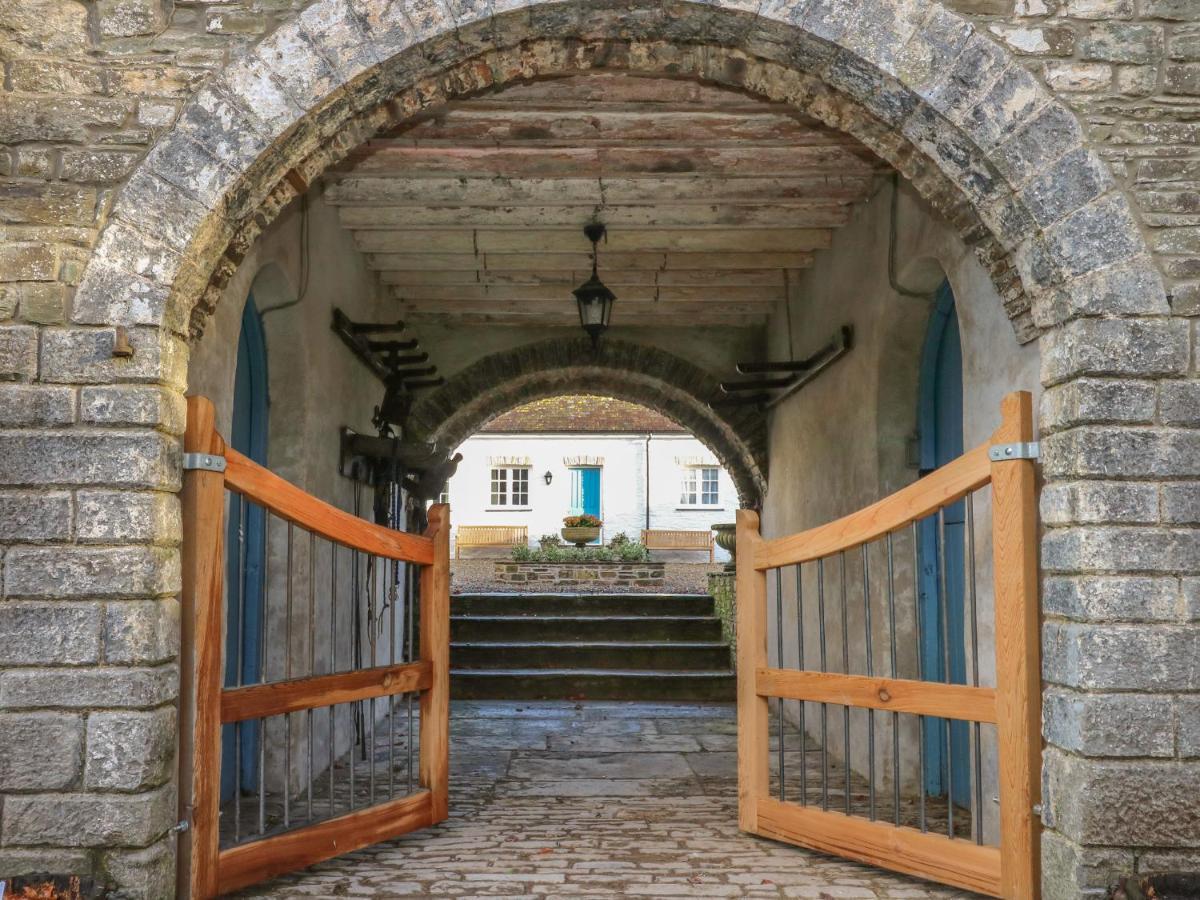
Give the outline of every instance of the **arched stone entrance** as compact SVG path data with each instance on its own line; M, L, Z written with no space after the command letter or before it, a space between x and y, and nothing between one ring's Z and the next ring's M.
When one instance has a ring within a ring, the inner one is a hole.
M1157 562L1130 559L1126 530L1094 527L1077 485L1112 473L1105 461L1145 455L1145 441L1110 427L1114 418L1093 406L1100 391L1084 377L1158 377L1184 374L1187 363L1186 323L1169 321L1166 294L1125 196L1085 141L1075 117L1005 51L944 6L911 0L853 0L837 3L690 2L429 4L320 0L223 70L197 95L124 187L77 290L69 328L48 330L40 343L38 377L46 381L122 386L147 383L164 387L162 405L177 404L186 368L186 333L199 329L222 285L260 229L333 161L374 131L440 101L515 80L617 66L707 79L787 102L853 134L900 170L959 229L990 269L1022 339L1041 337L1044 382L1053 389L1043 413L1045 472L1057 499L1043 545L1043 564L1054 573L1176 567L1170 553ZM14 484L70 484L82 458L96 481L169 493L178 486L177 442L160 431L179 431L177 416L121 418L134 431L116 455L110 433L81 429L55 441L63 448L9 469ZM138 549L123 565L169 587L177 567L178 523L164 513L149 526L155 550ZM1091 684L1074 648L1083 635L1062 632L1047 646L1047 666L1063 684ZM1071 762L1050 785L1049 821L1092 771ZM171 817L168 802L143 813L156 821L130 838L150 845ZM54 595L54 589L20 587L24 561L7 562L6 588L23 596ZM170 635L172 611L165 605L146 612L146 627ZM133 357L111 355L116 326L128 328ZM1117 471L1157 478L1171 466L1120 464ZM1176 438L1153 435L1165 459L1176 447ZM70 590L100 596L84 575ZM1085 828L1063 816L1070 838Z
M455 446L501 413L523 403L568 392L584 392L611 396L648 406L686 427L710 448L733 477L742 506L756 507L766 486L766 421L757 407L722 407L718 385L707 373L684 360L648 346L625 342L606 341L594 352L587 337L543 342L488 356L454 376L445 386L415 404L410 421L414 431L447 447Z

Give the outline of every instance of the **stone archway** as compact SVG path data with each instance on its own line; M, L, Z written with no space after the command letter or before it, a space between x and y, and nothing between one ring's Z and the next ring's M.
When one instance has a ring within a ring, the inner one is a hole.
M991 271L1021 339L1040 338L1044 382L1055 390L1042 413L1046 479L1063 488L1043 542L1043 564L1053 573L1176 571L1183 531L1140 560L1129 544L1149 532L1098 526L1081 490L1123 473L1142 479L1181 472L1191 463L1167 461L1189 441L1173 433L1121 428L1097 404L1121 404L1139 390L1139 425L1154 424L1154 389L1143 381L1123 392L1122 378L1155 378L1187 371L1187 322L1170 322L1166 293L1126 197L1084 138L1076 118L1011 55L943 5L922 0L846 0L839 2L732 0L627 0L621 3L496 0L491 4L319 0L220 72L194 98L123 188L75 295L70 328L47 329L32 355L40 380L78 384L166 386L154 402L171 408L185 381L187 331L201 327L213 299L263 226L347 150L380 128L437 103L511 81L618 66L710 80L790 103L854 135L895 166L957 227ZM166 493L178 488L176 422L129 416L137 429L127 434L85 427L54 436L50 450L11 469L14 484L61 484L81 480ZM1108 684L1079 662L1078 646L1088 641L1102 654L1108 631L1074 624L1048 637L1047 667L1060 683L1087 688ZM177 567L178 522L164 514L151 525L154 549L135 556L148 581L172 585ZM1108 775L1072 756L1048 777L1047 822L1053 826L1055 809ZM1073 806L1056 845L1064 860L1082 857L1071 842L1085 831ZM171 612L164 604L146 611L146 629L171 633ZM128 328L134 356L113 358L116 326ZM77 596L102 596L93 575L71 575ZM1059 594L1091 591L1064 577ZM1097 607L1123 605L1115 589ZM1092 603L1060 595L1062 607ZM1116 378L1097 387L1084 376Z
M757 507L766 487L766 420L757 406L721 407L718 383L707 373L684 360L650 346L606 340L594 352L587 337L542 342L485 357L451 378L444 386L415 404L410 421L415 432L448 447L457 445L498 415L522 403L570 392L599 393L650 407L687 428L711 449L731 475L743 506Z

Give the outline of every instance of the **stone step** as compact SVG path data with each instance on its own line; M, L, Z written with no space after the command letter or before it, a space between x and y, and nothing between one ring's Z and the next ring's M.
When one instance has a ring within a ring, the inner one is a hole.
M451 615L451 641L457 642L504 641L635 641L665 642L674 641L719 641L721 637L720 621L712 616L497 616Z
M614 641L606 642L551 641L531 642L498 641L494 642L461 642L451 644L450 664L455 670L504 669L516 665L532 669L634 669L705 670L728 669L731 663L729 646L721 641L687 642Z
M575 614L633 616L662 616L666 615L711 616L714 610L712 597L704 594L601 594L555 593L522 594L502 593L471 593L456 595L451 600L451 611L457 615L565 616Z
M556 669L514 668L502 670L451 670L451 695L456 699L596 699L698 701L730 701L736 697L736 677L728 670L670 670L570 668Z

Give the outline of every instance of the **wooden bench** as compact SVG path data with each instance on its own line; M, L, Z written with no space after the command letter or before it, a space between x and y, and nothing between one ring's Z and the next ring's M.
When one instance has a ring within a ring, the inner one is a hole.
M712 531L686 530L642 529L641 540L648 550L687 550L708 551L710 563L715 560L715 543Z
M455 541L455 558L461 558L461 549L466 548L510 547L528 544L528 526L495 525L479 526L459 525L456 530Z

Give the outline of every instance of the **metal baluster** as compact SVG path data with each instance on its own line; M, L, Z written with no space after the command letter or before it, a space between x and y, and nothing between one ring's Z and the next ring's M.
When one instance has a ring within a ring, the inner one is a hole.
M866 660L866 673L868 677L873 677L873 643L869 578L869 561L868 544L863 544L861 548L863 576L865 646ZM869 802L869 818L873 821L876 817L875 731L874 709L868 707L866 711L868 716L868 728L869 776L868 780Z
M376 665L376 644L374 627L375 619L375 607L376 583L381 581L379 574L380 567L375 556L368 556L368 622L370 630L368 637L370 652L370 665L373 669ZM376 782L375 762L376 726L376 698L372 697L369 701L369 804L375 804Z
M803 671L805 667L804 622L802 574L802 563L798 563L796 567L797 627L798 659L798 668ZM801 805L807 805L807 741L806 718L806 702L802 700L799 703L799 723L801 738Z
M315 535L308 531L308 646L309 658L308 673L310 677L316 674L316 659L315 644L316 622L315 579L315 564L316 548ZM315 761L314 712L310 707L306 714L308 751L307 758L307 819L310 823L314 818L313 806L313 789Z
M847 588L846 555L844 550L839 552L840 569L842 649L843 674L849 674L848 603ZM845 812L848 816L852 812L850 772L851 768L850 707L843 703L843 726L844 752L843 771Z
M287 525L286 552L286 591L284 641L285 659L285 679L292 680L293 601L293 574L294 524L289 521ZM284 713L284 767L283 790L283 816L285 829L290 826L290 782L291 760L291 713Z
M238 553L237 590L239 602L239 616L236 645L236 664L235 683L239 686L244 685L244 648L246 629L245 575L246 559L245 537L246 527L246 500L240 495L236 495L238 506ZM235 750L234 755L235 777L234 806L234 838L235 844L240 838L242 796L242 769L241 764L242 734L242 721L234 724Z
M888 591L887 595L890 637L890 674L893 679L898 678L897 651L897 632L894 575L894 557L893 534L889 532L886 538ZM900 751L899 714L892 711L893 789L893 818L895 826L900 824Z
M331 635L330 656L330 674L336 673L336 623L337 613L336 609L337 591L337 544L330 540L331 560L330 626ZM328 709L329 723L329 811L331 818L335 813L335 803L336 709L335 705L330 705Z
M979 639L978 628L974 526L973 493L966 496L966 527L968 558L969 607L971 619L972 683L974 687L979 687ZM984 842L983 827L983 790L980 722L972 722L974 743L975 808L973 817L975 826L975 842L980 845Z
M776 698L778 726L778 739L779 797L782 802L786 799L785 786L785 751L784 720L784 703L782 698ZM782 628L783 624L783 592L782 567L775 569L777 620L777 664L779 668L783 668L784 662L784 652Z
M940 507L937 513L937 552L939 563L939 609L941 620L943 659L943 681L947 684L951 682L950 659L949 603L946 564L945 509ZM954 800L953 785L954 781L951 720L943 718L940 722L945 735L946 765L947 828L949 837L954 838Z
M270 512L263 507L263 550L260 604L260 651L259 655L260 675L260 682L264 683L268 681L268 670L267 649L270 645L268 641L268 578L270 543L269 542ZM258 834L265 834L265 805L266 719L258 718L259 761L258 772Z
M396 666L396 645L397 641L396 622L396 606L399 595L397 588L397 581L399 577L399 563L391 560L389 568L388 586L390 605L390 613L389 661L392 666ZM395 694L389 693L388 699L389 709L389 736L388 791L389 799L395 797L395 713Z
M819 656L821 672L827 671L826 619L824 589L824 559L818 559L818 600L819 624ZM822 701L820 715L822 754L822 809L828 810L829 765L828 752L828 704Z
M913 585L914 615L917 633L918 679L924 679L926 670L923 645L925 630L924 617L920 593L920 554L918 534L918 524L914 521L911 526L911 532L913 563ZM922 833L927 831L926 789L925 782L925 752L926 718L923 714L918 716L919 730L918 751L919 823Z
M407 623L407 649L406 662L414 662L414 637L413 633L414 607L419 598L419 567L410 563L406 563L406 578L408 582ZM409 691L406 695L407 705L407 791L410 795L414 788L413 768L414 746L413 721L413 693Z
M351 547L351 576L350 580L351 616L351 623L349 632L350 670L354 670L358 664L357 653L360 632L359 607L361 584L359 574L360 552L356 549ZM356 792L355 759L358 748L361 722L360 717L361 709L359 703L350 703L348 709L351 720L351 745L349 749L349 787L348 804L351 811L355 809Z

